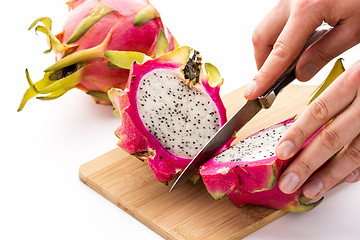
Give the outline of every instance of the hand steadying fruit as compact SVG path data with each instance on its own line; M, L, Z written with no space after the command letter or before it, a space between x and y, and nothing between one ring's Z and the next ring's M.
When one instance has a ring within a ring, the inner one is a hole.
M307 139L332 118L337 116L310 144L285 170L279 180L280 189L285 193L291 193L302 187L304 195L310 198L315 198L320 196L344 178L347 183L360 181L360 61L356 61L350 68L337 78L335 82L309 106L281 139L276 148L276 154L281 159L287 159L296 154ZM278 4L272 9L255 30L253 36L253 41L256 63L259 70L245 92L245 98L250 99L255 99L265 92L290 64L304 46L309 36L324 22L334 27L303 53L296 67L296 75L299 80L306 81L310 79L325 65L332 59L360 42L360 0L280 0ZM331 157L338 152L335 158Z

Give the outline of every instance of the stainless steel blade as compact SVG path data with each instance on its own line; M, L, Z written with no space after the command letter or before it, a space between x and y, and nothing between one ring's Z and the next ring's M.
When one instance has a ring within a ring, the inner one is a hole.
M249 100L219 129L211 139L207 142L199 152L188 165L176 180L170 190L171 191L181 185L185 182L191 177L195 174L199 167L207 161L219 151L231 138L238 131L258 113L262 109L262 105L258 99L253 100Z

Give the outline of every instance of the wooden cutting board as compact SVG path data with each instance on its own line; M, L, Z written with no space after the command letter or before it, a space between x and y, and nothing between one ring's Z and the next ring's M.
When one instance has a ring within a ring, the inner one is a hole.
M169 191L172 181L167 187L155 179L147 164L128 154L117 148L81 166L79 172L81 181L166 239L185 239L189 240L212 239L221 239L226 240L242 238L285 214L285 211L269 209L259 206L247 205L238 209L227 197L220 200L214 200L206 190L202 182L195 185L188 183L170 193ZM242 139L254 132L286 119L302 112L306 107L309 97L316 87L312 86L302 86L290 85L280 94L271 109L262 111L247 125L238 133L237 140ZM228 116L232 115L245 101L243 94L245 86L223 97L223 100L228 111Z

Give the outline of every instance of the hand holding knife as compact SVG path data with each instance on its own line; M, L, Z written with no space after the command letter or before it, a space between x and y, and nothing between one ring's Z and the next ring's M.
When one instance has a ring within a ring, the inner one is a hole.
M262 109L270 108L278 94L280 93L282 89L292 82L295 78L295 70L296 64L304 51L313 43L323 35L328 29L320 31L315 31L311 36L305 46L288 68L263 95L256 99L247 101L214 135L202 148L198 154L193 159L184 170L171 187L170 192L184 183L198 171L198 168L215 155L231 138L235 134L248 122Z

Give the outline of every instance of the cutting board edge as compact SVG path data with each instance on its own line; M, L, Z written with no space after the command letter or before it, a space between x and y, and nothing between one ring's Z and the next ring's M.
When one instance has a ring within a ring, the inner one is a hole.
M247 236L265 226L272 223L275 220L283 216L288 213L288 211L282 210L277 210L267 216L261 220L251 225L244 229L244 230L242 233L236 234L226 239L227 240L236 240L241 239Z

